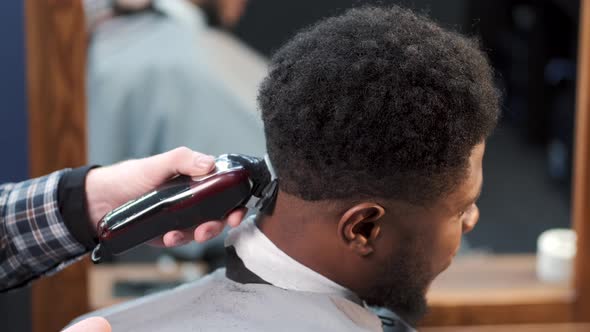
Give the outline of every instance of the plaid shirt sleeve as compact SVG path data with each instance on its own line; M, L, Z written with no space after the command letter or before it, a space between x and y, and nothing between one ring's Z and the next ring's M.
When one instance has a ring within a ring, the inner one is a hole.
M70 233L64 223L58 207L58 184L61 177L66 171L59 171L46 176L18 183L1 185L0 190L0 291L22 286L43 275L50 275L77 261L86 250Z

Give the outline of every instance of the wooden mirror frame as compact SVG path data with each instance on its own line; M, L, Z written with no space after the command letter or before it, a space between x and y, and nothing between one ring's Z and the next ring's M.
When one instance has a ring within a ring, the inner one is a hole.
M30 143L30 168L32 177L44 175L58 169L83 165L86 161L86 111L85 88L85 63L87 39L81 0L25 0L26 26L28 110ZM452 302L435 304L430 315L426 320L426 325L452 325L586 321L590 321L590 190L589 185L590 178L590 5L587 0L581 0L581 6L576 128L575 159L573 182L573 226L578 235L578 252L575 263L575 275L573 283L573 296L556 297L551 300L531 301L521 298L517 294L511 303L483 302L478 306L468 303ZM53 277L37 281L32 288L32 308L33 328L35 332L60 330L73 318L88 311L87 260L70 267Z
M82 4L81 0L25 0L26 57L29 134L30 177L35 177L44 175L59 169L81 166L86 163L86 111L85 84L87 36ZM71 319L88 311L87 269L88 261L84 260L51 277L40 279L32 284L32 327L35 332L61 330Z
M577 105L575 143L575 158L574 175L572 180L573 186L573 226L577 233L577 256L575 262L574 286L575 294L573 313L575 321L590 321L590 161L590 35L590 0L581 0L581 13L580 17L578 62Z

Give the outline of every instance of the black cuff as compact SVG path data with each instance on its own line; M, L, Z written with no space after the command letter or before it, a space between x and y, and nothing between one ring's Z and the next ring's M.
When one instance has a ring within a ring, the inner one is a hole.
M93 249L98 243L98 238L95 230L91 225L87 205L85 180L87 175L90 170L100 166L85 166L65 172L61 178L58 185L58 201L59 209L65 224L72 236L88 250Z

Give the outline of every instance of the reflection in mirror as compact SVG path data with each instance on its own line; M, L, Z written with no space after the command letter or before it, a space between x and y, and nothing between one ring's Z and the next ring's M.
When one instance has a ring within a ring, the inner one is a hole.
M467 236L467 242L474 250L492 253L535 253L537 238L546 229L570 227L570 201L573 148L573 120L575 112L575 88L578 29L578 2L548 1L531 3L515 1L496 1L491 2L469 2L469 29L480 36L482 45L486 49L496 71L498 84L504 91L503 116L500 125L488 142L484 164L484 189L479 204L481 216L477 229Z
M85 0L85 6L90 36L87 71L89 162L97 164L110 164L126 159L143 157L164 152L179 146L186 146L200 152L215 155L231 152L257 156L263 156L265 149L262 126L256 105L256 90L267 70L266 57L253 49L229 32L243 14L246 1L155 1L138 7L135 2L119 1L115 7L106 6L104 1ZM210 254L212 266L219 266L223 255L222 238L203 245L191 245L170 250L166 253L181 259L201 259ZM132 261L151 262L161 254L163 250L145 247L119 259Z
M219 6L202 6L190 1L158 1L141 8L106 8L95 5L100 1L85 0L90 36L87 72L89 158L91 163L107 164L130 158L143 157L183 145L210 154L237 152L261 156L266 149L256 99L257 88L267 71L267 57L298 30L324 16L330 15L359 4L355 1L301 1L289 4L260 0L230 8L223 7L227 1L219 1ZM465 237L457 264L434 285L431 300L467 302L474 299L455 290L469 285L466 275L476 280L469 292L473 294L483 283L489 286L488 293L501 301L511 301L513 293L497 291L511 285L523 286L526 296L571 296L569 285L563 283L547 287L535 278L535 252L539 234L551 228L570 228L570 204L578 19L578 1L477 1L457 0L441 2L422 0L418 1L369 1L381 3L400 3L428 14L443 25L479 38L496 72L496 81L503 93L502 117L499 126L487 143L484 165L484 187L479 203L481 218L475 230ZM102 285L93 288L95 308L195 279L224 264L222 237L205 244L166 250L145 246L110 260L119 265L94 267L93 282ZM500 278L515 271L519 274L513 278ZM130 262L146 265L129 267ZM498 254L518 254L507 258Z

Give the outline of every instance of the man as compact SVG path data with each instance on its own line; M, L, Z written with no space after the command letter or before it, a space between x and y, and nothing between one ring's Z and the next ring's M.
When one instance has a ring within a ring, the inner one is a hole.
M270 72L260 89L259 100L266 136L268 152L279 179L280 188L273 213L247 221L231 232L226 242L228 256L227 269L218 271L193 284L99 312L117 329L128 331L228 331L241 330L264 331L381 331L382 322L366 306L386 307L396 314L383 322L395 331L407 331L426 311L425 295L432 280L450 264L459 247L461 235L475 227L479 214L476 202L482 186L482 161L486 140L497 123L499 96L493 84L491 68L476 42L441 28L428 19L398 7L384 8L366 7L324 20L297 35L273 56Z
M19 183L0 185L0 292L22 286L41 276L55 273L80 258L97 244L97 224L106 213L128 201L154 189L168 179L179 174L184 174L194 176L206 174L212 170L215 161L212 157L184 148L180 148L149 158L128 161L111 166L98 168L84 167L72 170L61 170L46 176ZM172 231L153 241L154 245L175 246L187 243L193 239L200 242L206 241L216 236L223 230L224 224L217 221L201 224L196 230ZM227 218L230 225L236 226L243 215L243 211L236 211Z

